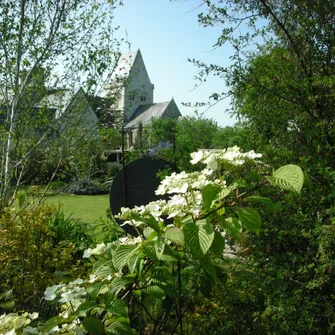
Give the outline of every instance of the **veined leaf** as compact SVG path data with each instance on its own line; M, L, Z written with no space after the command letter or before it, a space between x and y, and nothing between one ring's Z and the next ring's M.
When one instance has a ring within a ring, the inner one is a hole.
M213 242L209 250L215 254L217 256L221 256L223 252L225 245L225 240L223 236L217 231L214 232L214 237Z
M68 320L59 316L55 316L51 318L44 323L41 330L42 330L43 333L46 333L53 328L58 325L60 325L66 322Z
M152 240L153 238L157 236L157 232L153 229L150 227L146 227L143 231L143 233L144 237L148 240Z
M129 335L134 334L134 331L129 328L129 325L122 322L115 321L108 325L107 329L109 334L118 335Z
M212 226L204 220L195 223L191 222L183 225L182 229L184 233L186 246L188 247L195 256L200 257L207 253L213 241L214 237L214 231Z
M142 244L142 249L145 255L149 257L152 260L156 262L158 261L158 259L156 255L155 246L155 241L144 241Z
M96 283L92 286L87 288L87 291L90 296L94 299L98 296L99 293L101 288L104 284L103 282L98 282Z
M259 214L255 209L245 207L247 208L236 208L235 210L244 226L245 226L247 230L254 232L257 234L259 233L262 224L262 220Z
M183 231L180 228L176 227L172 227L174 228L169 228L165 231L164 236L167 238L172 242L177 244L178 245L184 245L184 235Z
M102 323L98 318L94 317L87 317L82 320L82 324L89 334L94 334L98 335L103 333L103 328L104 328Z
M97 275L108 275L108 274L116 272L116 270L111 259L104 258L100 258L93 266L93 273Z
M165 294L164 290L158 286L156 285L152 285L150 286L145 288L141 291L147 293L150 297L161 300L162 299L164 298Z
M268 178L271 184L278 186L283 189L291 191L296 192L300 195L304 180L304 175L302 169L296 165L290 164L281 167L274 172L272 176Z
M115 300L111 302L111 304L106 307L106 310L114 315L125 316L123 317L128 317L128 308L123 300Z
M111 290L110 289L111 294L116 295L129 284L134 282L135 278L133 277L117 277L112 281L110 286Z
M141 259L138 254L134 254L134 253L128 258L127 263L128 267L130 271L130 273L134 273L136 269L139 259Z
M250 196L246 198L245 197L245 201L250 202L255 202L260 204L264 206L274 212L275 211L277 210L279 205L268 198L267 197L255 196Z
M217 195L215 199L215 201L219 201L227 197L236 187L233 187L229 186L231 187L221 188L221 190Z
M165 245L164 252L161 257L161 261L162 260L166 262L171 262L180 261L180 256L178 252L177 252L172 248L168 245Z
M153 229L157 232L161 231L160 230L158 223L154 217L150 214L145 214L145 216L141 216L136 214L132 214L133 218L137 221L139 221L143 222Z
M80 305L75 312L75 314L78 314L82 312L86 312L92 309L98 305L95 302L91 301L86 301Z
M113 264L118 272L119 271L127 264L127 261L132 254L139 246L135 245L120 245L114 250L112 254L113 258Z
M221 187L219 185L215 184L206 184L201 190L201 192L203 200L203 207L206 209L210 209L212 204L212 202L216 197L217 194L221 191Z
M155 247L156 255L159 260L161 260L162 256L164 252L165 246L165 238L160 237L159 236L155 242Z

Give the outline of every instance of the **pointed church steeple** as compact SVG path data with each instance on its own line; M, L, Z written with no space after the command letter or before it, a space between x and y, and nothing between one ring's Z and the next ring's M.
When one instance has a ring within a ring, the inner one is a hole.
M140 48L136 52L120 55L119 59L111 75L111 81L108 88L106 88L110 93L115 92L116 87L118 91L118 95L115 104L115 108L123 111L126 123L130 119L137 108L142 105L153 104L153 96L154 86L151 82L144 63Z

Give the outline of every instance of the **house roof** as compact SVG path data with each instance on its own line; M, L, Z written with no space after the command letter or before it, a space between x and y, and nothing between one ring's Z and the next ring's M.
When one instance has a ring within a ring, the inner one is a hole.
M169 117L177 117L181 115L180 112L173 99L172 100L158 103L143 105L139 106L134 113L127 124L125 125L124 129L136 128L140 122L143 126L149 123L154 118L159 118L163 117L169 106L170 105L176 108Z
M130 71L133 65L135 60L138 53L140 53L140 50L135 51L137 52L133 52L125 54L120 55L120 56L116 65L113 70L112 74L111 75L111 79L112 81L116 81L121 79L125 79L129 77Z
M40 102L38 107L46 106L46 107L57 110L56 111L56 118L59 118L63 113L69 105L73 98L73 92L70 90L60 90L57 92L49 94L42 98L41 102Z

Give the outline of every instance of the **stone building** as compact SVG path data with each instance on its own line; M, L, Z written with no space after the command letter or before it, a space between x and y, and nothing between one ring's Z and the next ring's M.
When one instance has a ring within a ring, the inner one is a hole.
M181 116L178 107L173 99L163 102L154 103L154 86L151 82L144 63L140 50L135 51L137 52L120 55L119 59L109 79L109 84L105 86L103 94L104 98L113 97L113 109L123 115L123 128L126 132L127 136L127 143L128 147L132 147L136 142L139 136L139 130L146 126L150 125L153 118L160 118L164 117L171 118L177 118Z

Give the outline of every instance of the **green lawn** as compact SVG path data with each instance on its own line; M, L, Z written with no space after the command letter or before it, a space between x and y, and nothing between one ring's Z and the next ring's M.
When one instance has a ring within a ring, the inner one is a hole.
M95 196L81 195L59 194L47 198L46 203L58 205L61 205L66 215L70 215L71 214L73 218L79 219L86 223L92 223L99 220L101 218L106 218L106 211L109 207L109 195L93 195Z

